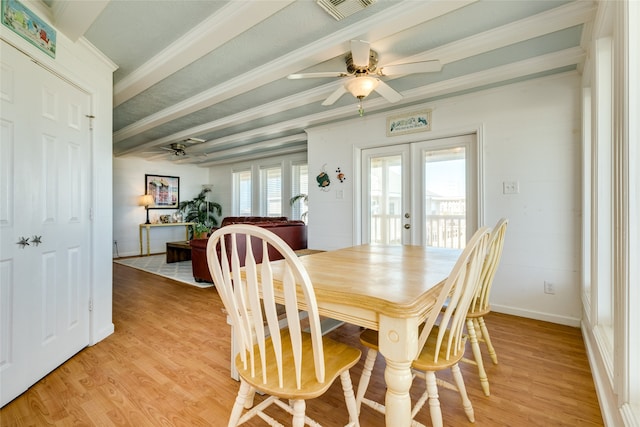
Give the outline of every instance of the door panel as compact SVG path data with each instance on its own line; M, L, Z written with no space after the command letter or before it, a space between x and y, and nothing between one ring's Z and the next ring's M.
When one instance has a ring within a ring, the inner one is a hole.
M88 95L33 63L25 56L2 42L2 132L0 169L0 199L5 206L0 210L0 321L0 404L4 405L89 343L89 275L90 253L89 202L90 133L88 119L83 116L90 113ZM28 245L15 244L22 238L28 239Z

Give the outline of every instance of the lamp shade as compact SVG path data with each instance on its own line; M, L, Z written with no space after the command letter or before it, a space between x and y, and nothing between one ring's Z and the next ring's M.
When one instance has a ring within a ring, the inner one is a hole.
M139 201L139 205L142 206L148 207L154 204L154 199L152 195L147 194L142 196L141 197Z
M345 85L346 89L355 97L359 99L362 99L369 95L379 84L379 80L376 78L368 76L362 76L360 77L356 77L348 81Z

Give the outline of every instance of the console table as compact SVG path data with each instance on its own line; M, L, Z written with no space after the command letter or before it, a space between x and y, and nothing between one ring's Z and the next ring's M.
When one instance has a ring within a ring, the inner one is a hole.
M185 240L189 240L189 226L193 226L196 224L192 222L187 222L185 223L166 223L144 224L139 224L139 229L140 255L143 255L143 229L146 229L146 247L147 251L146 256L150 255L150 229L153 227L168 227L185 226Z

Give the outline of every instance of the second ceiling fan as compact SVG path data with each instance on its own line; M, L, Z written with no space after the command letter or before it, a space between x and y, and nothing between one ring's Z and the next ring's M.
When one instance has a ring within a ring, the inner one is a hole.
M362 100L374 90L392 104L402 99L402 95L380 79L380 77L398 75L433 72L440 71L442 67L439 60L434 60L383 66L378 67L378 54L370 46L369 42L358 40L351 40L351 51L346 57L346 72L318 72L295 74L289 74L288 79L339 77L349 77L345 84L340 86L321 104L325 106L334 104L343 94L349 92L360 101L359 106L360 115L363 115Z

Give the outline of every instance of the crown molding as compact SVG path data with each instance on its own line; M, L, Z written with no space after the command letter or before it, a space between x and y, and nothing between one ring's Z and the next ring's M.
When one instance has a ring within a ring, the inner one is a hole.
M446 44L422 53L390 64L409 62L417 62L438 59L443 65L530 39L552 33L569 27L586 23L593 21L596 11L596 7L594 3L583 1L576 1L568 4L491 30Z

